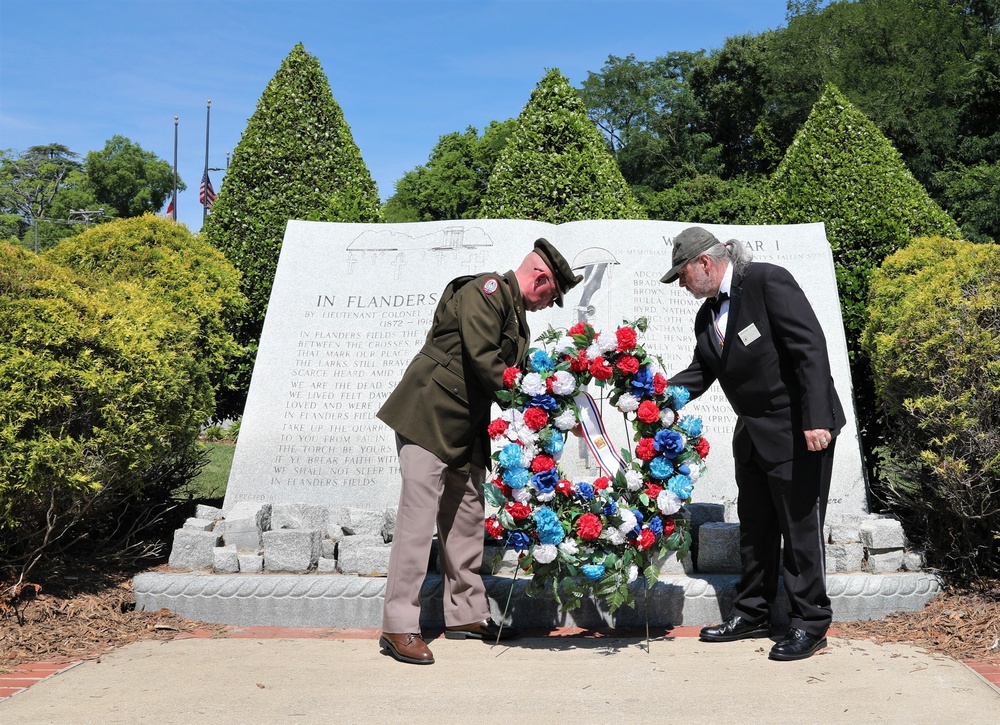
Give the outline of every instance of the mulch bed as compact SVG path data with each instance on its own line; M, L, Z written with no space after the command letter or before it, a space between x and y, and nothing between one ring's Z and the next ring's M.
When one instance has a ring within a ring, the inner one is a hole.
M130 583L132 574L99 572L95 571L60 582L52 591L25 591L24 598L0 613L0 674L22 664L43 661L67 661L97 657L111 649L146 639L170 640L181 633L207 629L225 637L227 625L202 623L184 619L166 610L155 612L136 612ZM849 639L871 639L878 643L907 643L960 660L1000 663L1000 581L993 586L977 592L950 591L937 596L920 612L893 614L879 620L835 623L836 636Z

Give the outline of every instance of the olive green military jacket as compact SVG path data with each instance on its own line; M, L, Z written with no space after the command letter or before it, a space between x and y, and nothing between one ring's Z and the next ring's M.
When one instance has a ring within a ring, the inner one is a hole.
M530 336L520 290L514 273L510 271L503 275L485 274L453 280L442 293L424 346L411 362L402 379L376 415L399 434L434 454L451 467L467 472L477 443L488 462L490 443L486 430L495 393L503 388L503 372L506 367L517 365L526 353Z

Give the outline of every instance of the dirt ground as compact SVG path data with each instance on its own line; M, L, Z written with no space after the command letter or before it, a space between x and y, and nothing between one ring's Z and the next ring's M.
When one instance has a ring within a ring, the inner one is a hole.
M75 569L73 575L62 575L38 592L29 587L18 597L0 602L0 674L22 664L40 661L65 661L98 657L111 649L145 639L171 639L179 633L208 628L224 638L229 628L225 625L208 624L187 620L163 610L156 612L136 612L130 583L133 573ZM1000 580L978 591L948 591L937 596L920 612L893 614L878 620L834 623L835 636L852 639L871 639L878 643L896 642L909 643L956 659L1000 663Z

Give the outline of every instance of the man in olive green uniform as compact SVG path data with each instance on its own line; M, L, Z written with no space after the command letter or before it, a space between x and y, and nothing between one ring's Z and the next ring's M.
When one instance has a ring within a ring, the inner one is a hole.
M438 535L444 595L446 638L496 638L500 629L490 618L488 600L479 570L483 554L485 509L483 489L490 445L487 429L494 394L503 388L503 371L522 362L531 338L525 313L563 304L563 294L580 281L561 254L546 239L539 239L516 271L463 277L451 281L441 296L424 346L411 362L402 379L377 416L395 430L402 477L402 485L389 564L380 646L398 661L431 665L434 657L419 634L420 592L426 573L436 523Z

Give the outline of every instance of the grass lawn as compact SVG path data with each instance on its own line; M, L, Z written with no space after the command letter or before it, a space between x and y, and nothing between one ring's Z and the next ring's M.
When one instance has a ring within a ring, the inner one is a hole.
M205 442L204 445L208 454L208 463L190 483L187 491L196 499L212 499L224 497L235 450L235 445L229 443Z

